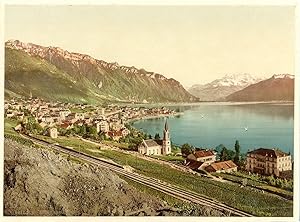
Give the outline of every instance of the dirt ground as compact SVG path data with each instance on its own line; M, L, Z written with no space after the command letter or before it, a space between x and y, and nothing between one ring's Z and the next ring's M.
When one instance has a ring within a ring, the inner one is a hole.
M50 150L32 147L27 147L9 139L5 139L4 182L4 215L52 216L57 215L77 216L81 215L92 216L154 216L158 215L175 216L197 216L202 215L203 211L195 209L191 211L176 209L169 206L163 201L147 194L139 191L120 178L114 173L109 170L70 160L67 156L57 154Z

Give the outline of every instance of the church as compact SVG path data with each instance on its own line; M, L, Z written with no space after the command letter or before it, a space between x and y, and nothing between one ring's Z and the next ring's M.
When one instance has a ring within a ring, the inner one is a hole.
M171 148L170 135L167 121L166 119L165 126L163 132L163 139L161 140L147 139L149 140L143 140L141 144L139 145L138 150L139 153L147 155L166 155L171 153Z

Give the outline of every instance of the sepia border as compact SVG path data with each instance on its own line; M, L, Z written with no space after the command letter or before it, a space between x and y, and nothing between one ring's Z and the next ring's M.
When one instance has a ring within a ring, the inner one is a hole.
M300 23L299 17L300 13L300 7L299 9L300 0L254 0L250 1L242 0L122 0L52 0L4 0L0 1L0 41L1 45L0 50L0 73L1 71L0 87L1 91L0 96L1 103L0 114L1 123L0 132L3 139L4 137L4 105L4 29L5 5L233 5L256 6L295 6L295 28L296 32L295 43L295 86L294 121L294 206L294 213L293 217L262 217L246 218L248 219L233 217L229 218L223 217L222 221L286 221L300 221L299 212L299 166L300 153L299 150L300 146L299 141L300 134L299 127L300 120L299 117L300 111L299 107L300 99L299 95L300 79L300 35L299 31ZM56 221L85 221L89 220L98 221L112 221L116 222L121 221L158 221L193 221L197 220L212 221L220 221L220 218L216 217L142 217L144 218L138 217L19 217L9 216L3 217L3 176L4 140L1 138L0 153L0 160L1 164L0 175L0 220L3 221Z

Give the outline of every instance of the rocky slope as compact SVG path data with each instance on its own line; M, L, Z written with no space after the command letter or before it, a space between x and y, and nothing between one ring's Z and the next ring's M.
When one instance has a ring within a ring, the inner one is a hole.
M57 215L76 216L83 215L90 216L103 215L114 216L129 215L133 216L137 215L141 216L150 215L195 216L203 215L210 216L219 216L223 214L206 207L195 206L191 208L180 209L171 207L164 202L146 193L140 192L121 179L111 171L81 163L77 163L71 160L66 157L49 150L33 147L28 147L15 142L10 139L5 139L4 149L4 215L35 216L53 216Z
M258 82L262 80L262 78L255 77L249 74L238 74L234 75L227 75L222 78L213 81L204 85L198 84L194 85L190 88L188 90L191 94L197 97L202 101L218 101L223 100L229 95L246 87L250 85Z
M6 41L5 84L5 89L14 93L25 95L41 96L48 99L52 98L63 100L75 100L79 102L90 102L107 100L111 101L148 102L185 102L196 101L197 99L188 93L179 82L173 79L169 79L160 74L133 67L121 66L116 63L108 63L104 61L95 59L87 55L76 53L72 53L57 47L45 47L34 44L21 42L17 40ZM31 77L31 82L25 80ZM50 82L51 88L49 86Z
M249 86L244 89L234 93L230 95L225 99L228 101L235 101L239 102L244 101L294 101L294 76L287 74L280 74L278 75L274 75L268 79Z

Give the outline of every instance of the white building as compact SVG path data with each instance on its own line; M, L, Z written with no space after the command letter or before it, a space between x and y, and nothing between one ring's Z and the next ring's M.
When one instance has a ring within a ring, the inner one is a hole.
M138 148L138 152L142 154L151 155L166 155L171 153L171 148L170 135L168 125L166 120L163 135L163 140L152 140L154 139L143 140L139 147Z

